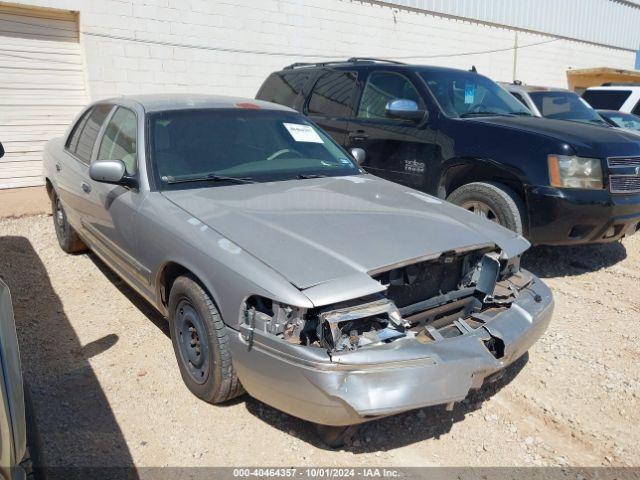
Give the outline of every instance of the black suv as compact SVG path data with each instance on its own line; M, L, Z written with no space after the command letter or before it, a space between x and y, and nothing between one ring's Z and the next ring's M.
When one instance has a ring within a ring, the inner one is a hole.
M525 235L535 244L571 244L613 241L640 230L640 137L620 130L531 116L529 110L493 81L475 72L440 67L409 65L380 60L355 58L344 62L292 65L269 76L257 94L257 98L289 106L307 115L354 155L368 172L387 179L446 199Z

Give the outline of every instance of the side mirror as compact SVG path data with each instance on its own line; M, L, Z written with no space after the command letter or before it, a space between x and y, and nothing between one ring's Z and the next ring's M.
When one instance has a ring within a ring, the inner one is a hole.
M416 122L422 120L426 114L426 110L421 110L415 101L406 99L396 99L388 102L385 109L386 116L391 118L412 121Z
M366 153L364 149L360 148L352 148L350 152L353 157L356 161L358 165L361 165L365 162L366 158Z
M91 179L98 182L110 184L121 185L136 188L137 186L137 182L135 178L131 177L126 174L126 168L124 164L121 160L101 160L93 162L90 166L89 173Z
M4 148L1 142L0 144L0 158L2 158L4 156L5 152Z

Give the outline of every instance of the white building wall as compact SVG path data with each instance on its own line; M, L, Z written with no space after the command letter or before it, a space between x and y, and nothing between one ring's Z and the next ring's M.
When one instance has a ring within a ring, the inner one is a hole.
M93 100L123 94L154 92L202 92L253 97L268 73L293 62L359 56L373 56L400 59L410 62L468 68L474 64L480 72L496 80L512 80L515 30L388 7L366 2L345 0L80 0L21 0L19 4L80 11L80 28L89 94ZM519 39L517 78L529 84L566 87L566 69L594 67L634 68L635 52L546 36L519 32Z

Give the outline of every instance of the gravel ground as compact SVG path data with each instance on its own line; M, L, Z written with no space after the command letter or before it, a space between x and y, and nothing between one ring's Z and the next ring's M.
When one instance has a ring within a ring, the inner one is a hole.
M545 279L554 291L557 305L553 321L545 335L517 365L497 384L476 393L447 413L443 407L426 408L364 425L347 448L332 452L318 441L311 426L246 396L221 407L205 404L191 395L181 381L164 320L91 254L68 256L58 248L50 216L0 220L0 273L12 291L25 375L31 386L47 462L59 466L283 466L495 466L640 466L640 386L638 321L640 309L640 235L615 244L586 247L533 249L524 259L524 266Z

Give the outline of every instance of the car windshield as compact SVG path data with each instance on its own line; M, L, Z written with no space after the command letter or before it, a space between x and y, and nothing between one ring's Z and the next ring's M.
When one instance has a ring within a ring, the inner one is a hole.
M597 124L607 124L600 117L595 110L576 94L572 92L552 91L538 91L528 93L539 110L542 116L547 118Z
M341 176L359 174L361 170L349 156L326 134L299 114L285 111L234 108L230 109L195 109L168 111L150 114L150 154L157 180L161 189L198 187L206 185L233 183L248 183L330 176Z
M613 112L611 113L601 113L601 115L609 120L618 127L640 131L640 117L634 115L621 112Z
M426 70L419 73L439 103L446 115L453 117L463 117L502 115L516 115L531 116L530 111L509 93L494 82L486 77L473 72L457 71L438 71Z

